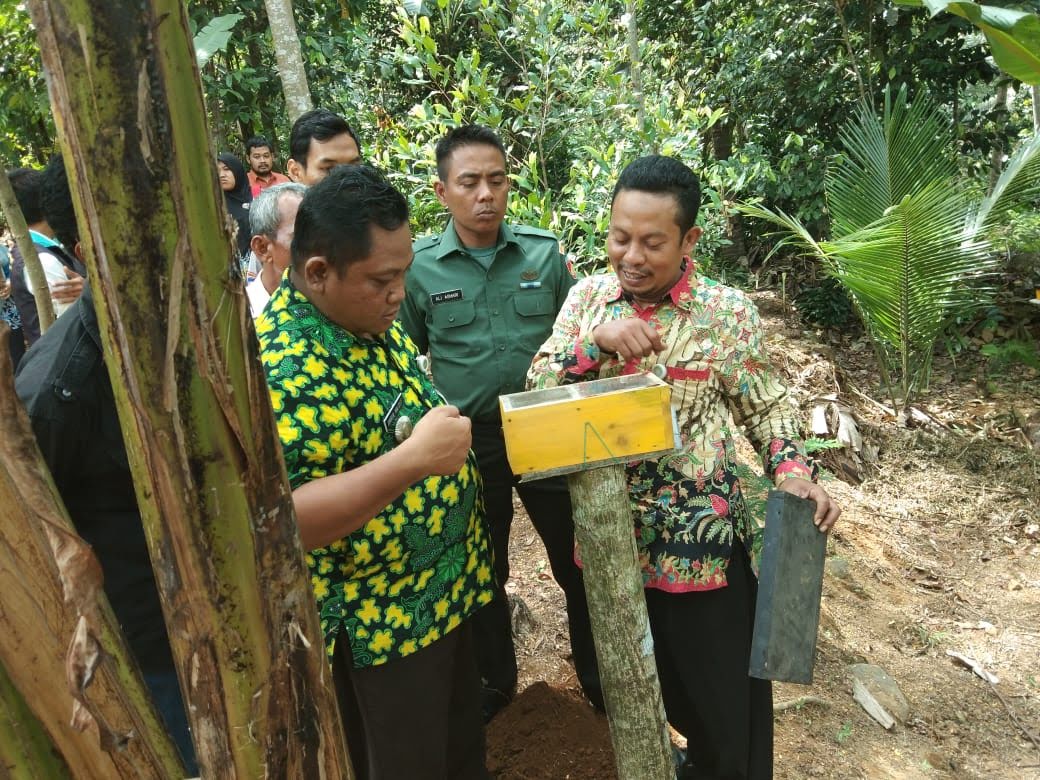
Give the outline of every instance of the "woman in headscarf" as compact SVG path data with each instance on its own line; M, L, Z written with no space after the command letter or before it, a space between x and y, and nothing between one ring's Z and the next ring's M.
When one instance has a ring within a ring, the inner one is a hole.
M249 222L249 209L252 199L251 190L244 166L234 155L225 152L218 155L217 162L218 176L228 212L238 225L237 242L240 257L245 257L249 252L251 233Z

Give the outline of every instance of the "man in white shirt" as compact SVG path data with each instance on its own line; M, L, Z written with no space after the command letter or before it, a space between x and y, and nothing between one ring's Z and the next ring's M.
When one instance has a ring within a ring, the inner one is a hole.
M278 286L291 258L290 253L297 210L306 188L303 184L285 183L264 189L252 203L249 214L252 237L250 243L251 252L260 261L260 270L257 276L247 284L246 291L252 315L254 319L262 313L272 293Z

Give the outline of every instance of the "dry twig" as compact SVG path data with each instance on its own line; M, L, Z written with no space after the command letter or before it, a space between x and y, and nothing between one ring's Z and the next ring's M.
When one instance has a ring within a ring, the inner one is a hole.
M1035 734L1033 734L1019 718L1010 704L993 683L989 683L990 688L1004 707L1015 724L1020 730L1029 740L1038 751L1040 751L1040 742Z
M774 705L773 709L774 713L785 711L791 709L797 709L810 704L814 704L823 707L830 707L830 702L819 697L811 695L808 695Z

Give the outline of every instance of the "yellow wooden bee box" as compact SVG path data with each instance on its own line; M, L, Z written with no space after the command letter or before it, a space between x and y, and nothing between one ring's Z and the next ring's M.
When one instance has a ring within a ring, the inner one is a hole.
M499 400L508 459L514 474L524 481L573 472L593 467L642 459L670 452L676 448L677 432L670 402L671 387L654 375L648 373L622 376L502 396Z

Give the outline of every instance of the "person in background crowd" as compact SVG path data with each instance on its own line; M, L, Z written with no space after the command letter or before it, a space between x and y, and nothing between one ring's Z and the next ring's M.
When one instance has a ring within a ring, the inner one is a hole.
M48 220L44 195L48 191L60 191L67 186L62 158L56 154L42 172L20 167L8 172L15 195L29 229L30 236L36 248L50 290L55 316L59 317L81 295L86 271L81 262L55 238L55 230ZM12 250L11 279L11 296L19 313L26 345L31 346L40 336L39 316L31 280L25 270L24 259L15 245ZM55 210L59 219L66 217L59 208Z
M228 212L237 225L236 243L240 259L249 252L251 232L249 225L249 210L252 200L252 196L248 178L243 165L234 155L225 152L218 155L217 164L218 177L221 189L224 193L225 203Z
M16 373L16 391L26 409L41 452L77 532L93 547L103 570L105 592L120 623L156 705L192 776L198 771L186 715L146 541L109 376L104 361L98 320L89 288L84 288L80 297L27 352ZM49 176L45 197L48 221L61 243L83 258L72 200L62 166L62 175Z
M276 185L291 182L287 175L273 171L274 158L270 142L265 136L254 136L246 141L247 160L250 167L248 174L252 197L255 200L263 190Z
M504 222L510 185L505 150L498 136L487 127L472 125L451 130L436 146L438 179L433 190L452 217L443 233L415 241L415 262L407 281L408 294L401 309L401 322L419 348L430 353L435 383L448 400L473 419L473 446L484 481L486 511L495 554L497 595L495 601L475 617L474 628L481 674L484 681L484 713L487 720L511 700L517 680L517 664L504 585L509 577L508 549L515 488L545 546L552 574L565 595L572 653L579 682L593 704L603 706L583 579L573 559L574 537L570 498L564 477L518 483L507 461L497 396L523 390L526 371L538 347L551 332L556 315L574 281L555 235L542 229Z
M412 256L407 201L374 167L340 166L307 192L298 207L290 268L255 325L296 512L355 770L361 780L487 780L479 680L474 659L470 616L493 598L493 573L480 496L480 476L470 448L470 421L444 403L417 364L418 351L396 321Z
M16 368L25 351L25 343L21 323L21 319L17 307L11 297L11 257L8 248L0 243L0 321L4 322L10 328L9 343L9 351L12 362L11 367L12 371Z
M291 259L291 247L297 210L306 189L305 185L289 182L266 189L255 199L250 210L251 241L250 246L253 254L261 264L260 272L245 288L254 320L263 311L272 293L276 290Z
M655 155L634 160L622 173L614 189L607 242L611 272L585 277L570 291L549 338L537 353L528 375L528 387L536 389L665 367L682 444L680 452L627 465L629 492L657 667L668 721L688 740L689 750L678 775L685 780L767 780L772 777L772 698L770 681L748 677L757 588L755 577L763 534L744 501L729 424L731 415L761 452L765 470L779 489L816 502L815 522L821 533L830 530L841 510L817 483L817 469L800 440L800 425L789 394L764 351L757 309L745 294L699 275L691 253L702 232L696 225L700 196L698 177L677 159Z
M342 117L326 109L317 108L301 115L293 125L290 135L290 158L287 164L287 171L293 181L310 186L324 179L335 166L360 163L361 148L356 132Z

